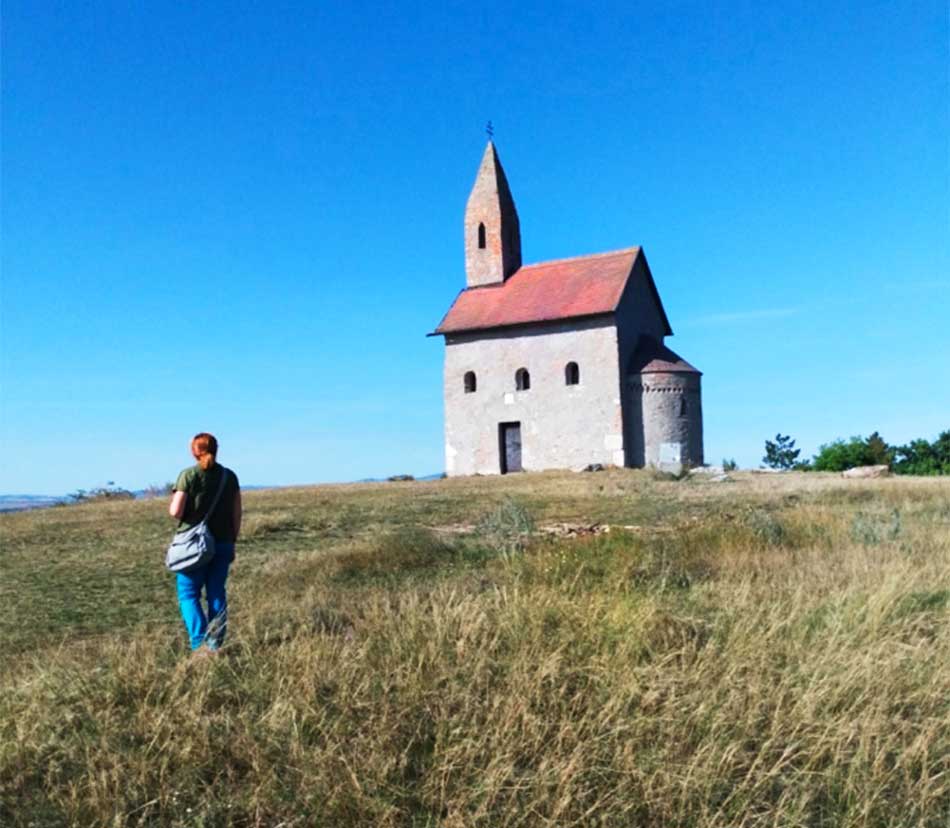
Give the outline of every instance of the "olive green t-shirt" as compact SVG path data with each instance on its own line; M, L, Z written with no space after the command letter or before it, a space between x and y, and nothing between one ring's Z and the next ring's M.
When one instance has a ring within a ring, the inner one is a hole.
M227 472L228 479L214 512L208 521L208 526L215 539L224 542L235 542L234 525L234 502L239 489L239 482L235 473L217 463L205 471L198 465L187 468L180 473L174 487L176 491L184 492L187 496L184 515L179 528L194 526L202 520L213 501L221 479L221 474Z

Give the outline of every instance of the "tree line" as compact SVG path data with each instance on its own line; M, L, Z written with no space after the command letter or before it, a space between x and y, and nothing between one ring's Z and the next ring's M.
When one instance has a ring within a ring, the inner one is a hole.
M895 474L918 475L950 475L950 430L945 430L932 442L922 438L913 440L905 445L889 445L877 431L866 437L854 436L847 440L839 439L820 446L816 455L810 460L800 460L801 449L795 449L795 440L788 435L776 434L775 440L766 440L763 462L768 467L782 470L825 471L837 472L860 466L887 465Z

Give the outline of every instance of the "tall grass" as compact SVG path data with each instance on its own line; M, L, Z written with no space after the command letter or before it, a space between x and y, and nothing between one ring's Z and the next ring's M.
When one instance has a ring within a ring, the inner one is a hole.
M759 481L741 474L735 486L651 481L643 475L615 472L605 475L523 477L517 480L408 484L409 488L314 490L308 495L262 494L232 585L231 639L222 657L189 659L172 605L164 621L144 628L128 617L90 640L71 637L68 621L45 639L30 636L32 653L10 644L16 666L0 682L0 823L12 825L343 826L890 826L947 828L950 812L950 489L914 482ZM523 539L533 523L591 513L628 522L632 510L657 519L579 540ZM474 525L469 533L443 534L430 528L436 523ZM331 516L346 503L351 520L340 526ZM22 519L10 536L29 538Z

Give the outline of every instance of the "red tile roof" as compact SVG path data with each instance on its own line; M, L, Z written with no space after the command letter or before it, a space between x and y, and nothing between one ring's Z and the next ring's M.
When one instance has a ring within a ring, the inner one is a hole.
M443 334L611 313L616 310L640 250L639 246L624 250L522 266L502 284L465 289L459 295L434 333Z

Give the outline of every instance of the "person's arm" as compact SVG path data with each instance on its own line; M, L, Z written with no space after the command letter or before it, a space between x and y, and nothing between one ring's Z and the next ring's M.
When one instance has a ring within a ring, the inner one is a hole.
M235 494L233 512L233 531L235 542L237 539L240 532L242 517L242 505L240 489L238 489Z
M187 498L186 492L182 491L174 491L168 509L170 516L181 521L185 513Z

